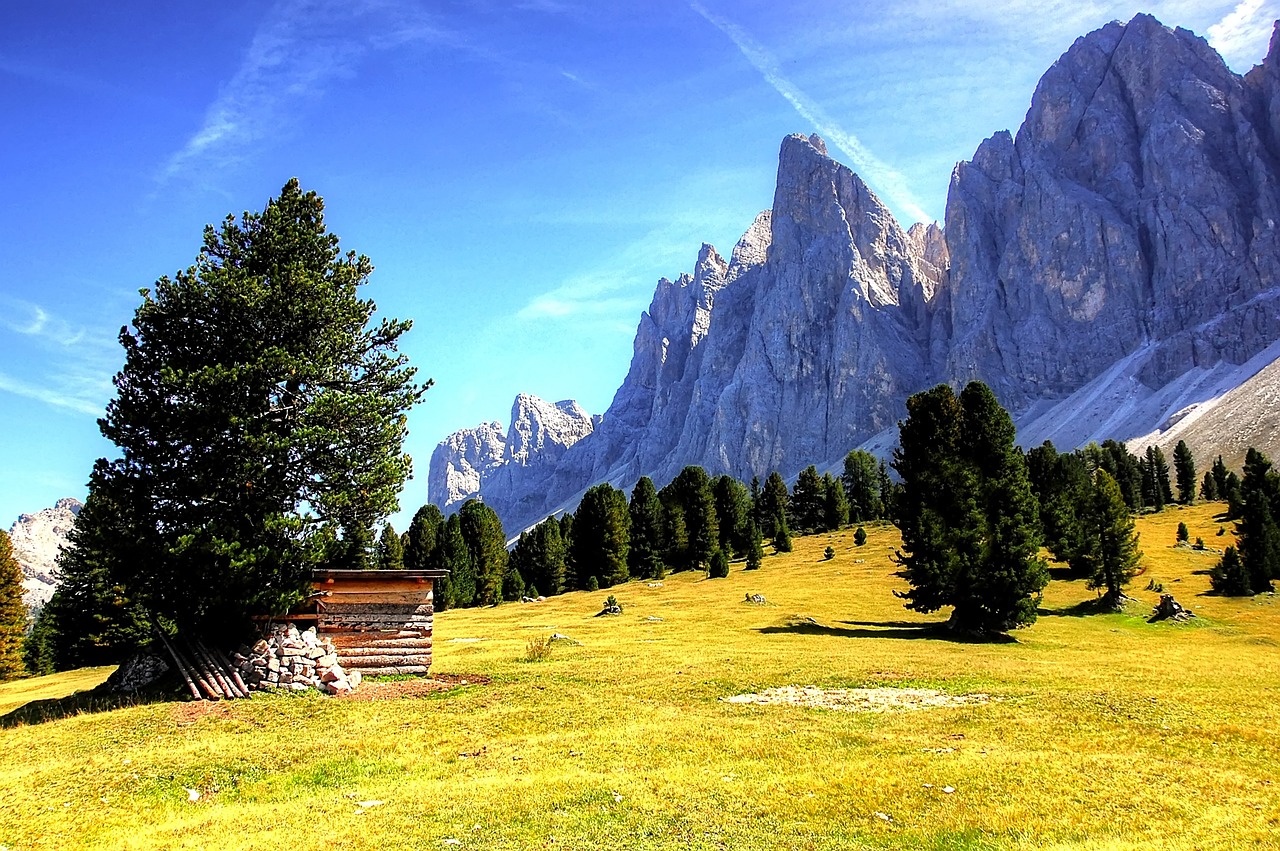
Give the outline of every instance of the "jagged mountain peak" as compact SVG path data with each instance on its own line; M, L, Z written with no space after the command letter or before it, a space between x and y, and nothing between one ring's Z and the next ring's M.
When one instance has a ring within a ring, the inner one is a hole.
M952 171L944 225L919 223L905 231L861 177L831 157L819 136L791 135L781 142L773 207L756 218L727 261L705 244L689 274L661 280L637 330L631 368L593 434L565 449L551 469L507 465L494 475L486 499L513 529L574 505L584 489L603 480L627 488L642 474L662 484L690 462L747 479L776 470L790 476L809 463L831 466L858 444L884 446L909 394L943 380L958 385L976 377L988 382L1031 434L1051 433L1069 441L1117 428L1116 438L1160 439L1160 429L1209 412L1216 398L1254 379L1280 333L1280 37L1263 64L1241 79L1197 36L1141 14L1127 23L1112 23L1077 40L1043 76L1018 133L996 131ZM1269 391L1234 394L1232 411Z

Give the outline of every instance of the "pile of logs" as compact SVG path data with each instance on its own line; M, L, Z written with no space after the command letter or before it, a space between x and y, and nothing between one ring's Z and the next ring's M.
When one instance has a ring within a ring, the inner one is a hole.
M203 641L160 635L161 640L194 698L211 700L245 698L254 690L284 689L298 691L315 689L328 694L341 694L353 691L360 683L363 675L358 671L346 672L339 663L335 649L328 639L319 639L314 627L302 632L291 625L275 628L269 637L241 647L230 659L206 646Z
M179 637L170 638L159 632L159 637L194 698L215 700L250 697L249 687L223 655L209 648L200 640L183 639Z

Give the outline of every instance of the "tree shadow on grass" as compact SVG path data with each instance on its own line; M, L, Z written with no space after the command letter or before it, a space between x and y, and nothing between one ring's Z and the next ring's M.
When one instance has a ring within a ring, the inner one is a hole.
M1054 609L1038 608L1036 613L1040 616L1053 617L1076 617L1081 618L1109 614L1121 614L1125 613L1123 609L1117 609L1107 601L1105 597L1099 597L1094 599L1086 600L1070 606ZM1134 598L1124 598L1130 602Z
M809 619L794 619L783 625L758 628L757 632L767 635L784 634L818 635L853 638L928 639L955 643L982 644L1016 643L1016 639L1009 635L979 636L957 632L947 629L944 623L923 623L904 621L869 622L857 621L845 621L846 626L828 626Z
M1069 582L1083 578L1073 572L1071 568L1067 567L1048 567L1049 578L1054 581Z
M78 692L66 697L31 701L0 717L0 728L10 728L61 720L70 716L93 714L131 707L164 702L174 702L181 699L181 695L174 689L155 689L132 694L123 694L110 691L105 684L90 690Z

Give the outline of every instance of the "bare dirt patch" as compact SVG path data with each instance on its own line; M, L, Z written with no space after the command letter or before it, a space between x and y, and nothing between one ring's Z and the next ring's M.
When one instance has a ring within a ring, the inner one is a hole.
M990 702L993 698L986 694L952 695L932 689L883 687L879 688L824 689L813 686L784 686L755 693L743 694L720 698L725 702L739 704L774 705L788 705L853 712L893 712L979 705Z
M423 697L433 693L469 685L487 685L491 680L487 676L475 674L465 675L441 674L431 677L389 681L363 681L358 688L338 698L342 700L361 701L372 701Z

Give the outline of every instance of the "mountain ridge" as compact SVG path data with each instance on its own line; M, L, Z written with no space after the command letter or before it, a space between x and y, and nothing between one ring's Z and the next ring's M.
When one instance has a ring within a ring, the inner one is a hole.
M831 158L819 136L791 135L782 141L774 200L726 260L704 244L692 274L661 280L637 330L631 365L611 405L591 434L558 444L554 463L503 466L478 476L475 491L515 530L572 505L584 489L602 480L627 488L643 474L665 482L687 463L748 479L776 469L790 476L809 463L830 467L857 445L884 448L907 395L937 383L982 379L1014 413L1025 441L1056 433L1067 447L1110 423L1133 433L1105 436L1159 442L1179 408L1198 416L1263 372L1269 361L1248 366L1279 339L1280 221L1280 35L1274 36L1266 60L1245 76L1234 75L1203 39L1140 14L1080 37L1042 77L1020 129L994 133L953 170L944 224L901 226L859 176ZM450 469L451 452L439 447L431 468Z

